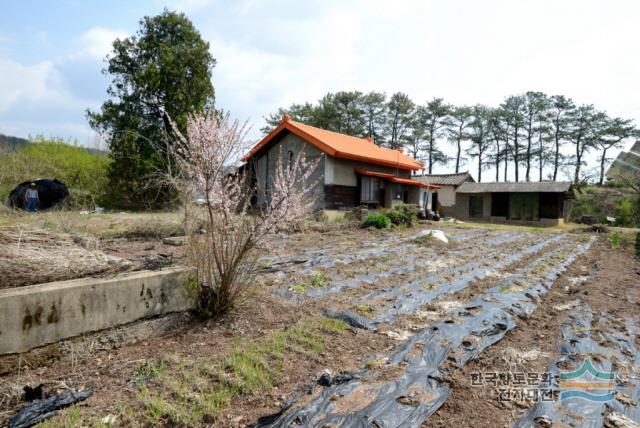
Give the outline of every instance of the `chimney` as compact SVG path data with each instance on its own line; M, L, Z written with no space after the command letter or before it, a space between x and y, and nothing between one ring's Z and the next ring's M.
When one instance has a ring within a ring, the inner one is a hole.
M290 122L291 120L291 119L290 115L286 114L284 114L282 118L282 121L285 122Z

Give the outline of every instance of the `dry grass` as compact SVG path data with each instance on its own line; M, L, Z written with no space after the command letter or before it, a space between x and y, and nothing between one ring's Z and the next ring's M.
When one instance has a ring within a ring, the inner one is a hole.
M184 215L181 211L169 212L112 212L99 214L59 209L53 209L34 214L6 209L0 210L0 226L9 226L34 227L74 235L87 235L102 239L121 238L143 238L147 237L160 238L171 236L184 235Z
M59 233L30 226L7 226L0 228L0 277L4 278L1 288L20 286L53 281L71 279L99 273L122 270L128 267L129 263L119 258L107 255L97 250L86 249L76 243L71 235Z

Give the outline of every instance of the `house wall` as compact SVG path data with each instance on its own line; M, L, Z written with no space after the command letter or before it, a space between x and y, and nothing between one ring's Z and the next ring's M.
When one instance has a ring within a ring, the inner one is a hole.
M453 185L440 185L440 189L437 190L438 196L438 200L439 206L446 207L453 207L456 203L456 196L455 189Z
M475 220L473 219L488 220L491 216L491 203L492 199L490 193L480 194L462 194L458 193L456 196L456 202L452 210L453 214L451 216L460 220ZM471 196L483 196L483 213L481 218L469 218L469 202Z
M288 163L288 152L291 151L296 157L303 153L307 160L311 162L319 162L317 167L309 178L309 183L316 183L311 192L311 196L315 198L314 209L324 209L324 188L323 184L325 180L325 162L327 157L323 152L313 145L303 140L295 134L289 133L283 137L280 141L261 154L257 157L256 170L257 185L259 189L268 189L272 187L278 164L280 162ZM260 190L258 198L259 203L264 203L265 199L265 192Z
M387 167L361 162L345 159L334 158L327 155L324 165L325 170L324 181L325 185L357 186L357 175L353 169L357 167L373 171L387 173L400 176L398 177L410 178L410 171Z
M419 206L421 209L426 206L426 209L433 209L432 202L433 195L433 191L429 189L420 188L419 191L420 195L419 200Z
M509 220L505 217L499 216L491 216L492 193L476 194L466 194L456 193L456 203L453 208L451 216L460 220L477 220L501 223L519 224L526 225L535 225L552 226L562 224L564 224L564 220L560 214L560 218L541 218L535 221L517 221ZM469 218L469 203L470 197L475 195L482 195L483 199L483 214L481 218Z

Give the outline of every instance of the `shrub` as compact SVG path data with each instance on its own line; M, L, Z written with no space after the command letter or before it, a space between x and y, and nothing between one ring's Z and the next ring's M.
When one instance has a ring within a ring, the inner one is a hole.
M386 228L390 226L390 219L386 215L382 214L369 214L362 224L361 227L363 228L374 227L378 229L382 229Z
M634 227L640 225L640 198L629 197L625 197L616 205L615 210L616 223L621 226Z
M415 205L405 204L395 206L384 213L394 225L399 226L404 225L402 226L411 227L417 220L418 209Z

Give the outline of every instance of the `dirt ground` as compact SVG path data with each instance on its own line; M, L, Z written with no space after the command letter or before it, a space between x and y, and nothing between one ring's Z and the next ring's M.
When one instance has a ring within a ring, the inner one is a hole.
M59 352L54 358L26 355L15 361L15 370L0 377L0 426L22 406L22 387L42 384L49 394L66 387L94 389L89 400L46 422L44 426L319 426L354 426L358 420L369 426L510 426L536 403L499 400L499 387L473 385L473 374L491 372L543 372L558 354L563 329L577 305L590 307L594 314L606 313L609 319L638 321L640 267L631 238L615 244L607 236L548 229L440 224L422 225L410 229L381 231L330 228L274 238L281 242L276 253L261 260L262 272L253 291L232 315L204 322L191 319L166 332L133 343L87 346L90 336ZM106 255L133 260L156 252L169 253L180 261L182 247L164 244L161 237L110 237L100 247ZM443 230L451 240L447 245L423 234L434 227ZM599 329L608 329L601 316Z

